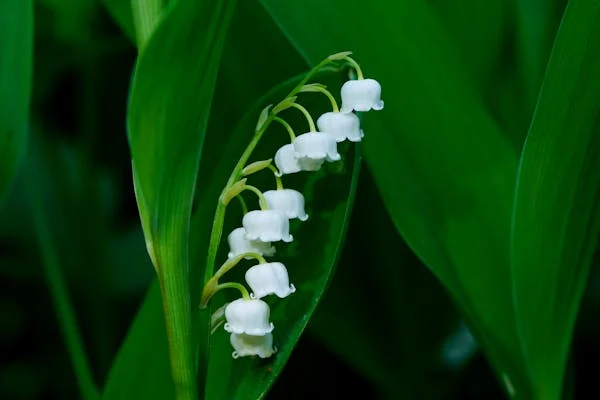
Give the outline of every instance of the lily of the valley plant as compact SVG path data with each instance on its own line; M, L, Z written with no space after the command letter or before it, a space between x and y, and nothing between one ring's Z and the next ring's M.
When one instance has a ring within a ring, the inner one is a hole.
M297 290L290 282L286 265L276 261L267 261L264 257L273 257L277 252L272 242L290 242L294 240L290 230L290 219L306 221L310 218L305 211L305 201L303 193L283 186L282 176L303 171L318 171L325 163L341 160L336 144L345 140L360 142L363 137L359 118L354 112L363 112L382 109L381 86L375 79L365 79L358 63L349 56L351 52L343 52L329 56L310 71L298 85L277 105L266 107L260 115L254 135L231 174L219 199L214 219L208 252L207 267L201 305L204 309L216 291L227 288L237 289L242 296L219 309L213 317L213 325L217 327L224 321L224 330L229 333L234 358L249 356L270 357L276 350L273 344L274 323L270 321L270 307L262 298L274 295L280 298L285 298ZM271 159L247 163L262 136L273 121L283 125L289 134L289 143L283 144L274 155L274 166ZM311 77L330 64L349 65L356 79L345 82L341 89L341 108L324 85L317 83L308 83ZM244 212L240 227L233 229L227 237L230 250L226 260L215 273L215 260L222 234L226 207L235 196L240 199ZM316 122L304 106L298 103L298 94L315 91L324 94L330 100L332 110L321 115ZM240 282L219 282L223 276L243 259L254 260L258 263L246 271L245 280L251 292ZM276 189L263 191L247 183L248 177L256 172L270 168L275 177ZM309 131L296 136L295 129L279 114L294 107L305 116ZM244 191L252 191L257 195L260 209L248 211L246 204L240 195Z

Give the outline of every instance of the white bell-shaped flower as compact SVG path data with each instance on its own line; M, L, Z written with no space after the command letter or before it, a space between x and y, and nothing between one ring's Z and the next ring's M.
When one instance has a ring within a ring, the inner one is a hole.
M381 99L381 86L375 79L360 79L345 82L341 89L341 95L342 101L341 112L346 113L352 112L353 110L362 112L372 110L380 110L384 108L384 103Z
M258 336L272 332L274 325L269 321L270 311L268 304L261 300L257 299L246 299L240 298L228 304L225 310L225 315L226 321L224 328L227 332L239 334L257 335Z
M280 189L276 190L272 190L262 193L266 201L268 208L282 213L289 219L297 218L304 222L309 218L305 211L305 202L303 194L293 189Z
M324 161L323 160L299 159L295 156L294 146L291 144L286 144L277 151L274 158L275 163L279 172L278 176L304 171L316 171L320 169Z
M242 226L233 230L228 236L228 240L230 251L228 254L228 258L232 258L245 253L257 253L266 256L272 256L276 253L275 247L268 242L264 242L257 240L250 240L246 239L246 231ZM253 257L245 257L245 259L250 259Z
M280 262L267 263L258 264L248 269L245 275L246 281L252 290L252 297L259 299L268 295L274 294L283 299L297 290L294 285L289 283L288 273L286 267Z
M341 142L347 139L353 142L360 142L364 134L360 127L360 120L357 115L353 113L331 112L327 112L319 117L317 121L318 130L334 137L337 142Z
M275 353L275 349L273 346L273 337L271 333L259 336L253 335L231 333L230 342L235 351L231 354L234 359L241 357L250 356L258 356L261 358L269 358Z
M289 232L289 220L284 214L279 211L273 210L253 210L243 216L242 224L246 232L245 238L249 240L258 240L264 242L273 242L277 241L292 242L293 237Z
M337 143L334 137L321 132L310 132L297 136L293 143L296 157L300 159L305 159L335 161L340 160L341 157L337 150Z

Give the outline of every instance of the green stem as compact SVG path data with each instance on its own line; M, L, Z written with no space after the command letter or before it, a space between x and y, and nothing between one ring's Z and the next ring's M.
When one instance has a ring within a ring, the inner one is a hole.
M245 216L246 213L248 213L248 208L245 201L241 195L239 193L236 197L239 199L240 205L242 209L242 212Z
M261 210L267 210L268 208L266 201L263 194L262 193L259 189L253 186L249 185L245 185L244 190L249 190L255 193L259 199L259 203Z
M363 80L364 78L362 70L359 65L355 60L348 56L344 56L343 59L353 66L352 67L355 69L357 75L357 79L359 80Z
M339 109L336 101L332 94L323 86L319 85L314 85L312 86L305 86L302 91L303 92L318 92L324 94L329 100L331 104L333 112L339 112Z
M277 116L272 119L277 122L278 122L284 126L288 133L290 138L290 142L292 142L294 141L296 136L293 129L289 124L288 122Z
M66 283L62 275L56 248L53 242L45 212L41 201L42 197L37 189L39 185L34 178L29 178L28 186L37 239L42 257L42 261L56 313L60 323L61 332L71 358L82 398L94 400L101 398L92 376L90 364L84 349L83 341L76 320L75 312L72 305Z
M215 213L208 249L205 273L202 285L210 280L213 275L215 266L215 262L220 241L222 236L226 205L219 201ZM274 119L276 115L271 112L259 130L255 132L254 136L244 151L233 170L224 189L224 193L234 183L242 177L242 170L268 127ZM332 63L332 60L326 58L309 71L306 75L284 98L295 96L308 81L315 74L328 64Z
M191 301L189 289L189 279L184 269L174 269L165 270L165 266L184 266L189 264L187 251L182 253L170 251L165 248L173 243L182 243L185 239L180 235L184 232L177 232L172 237L173 242L165 243L160 243L156 250L158 264L159 278L165 323L170 350L169 354L170 358L171 371L175 388L175 400L198 400L196 377L196 362L193 350ZM169 232L177 231L172 225L164 228Z
M278 174L279 171L278 171L276 167L271 164L267 167L273 172L276 182L276 186L277 190L281 190L284 188L283 185L281 177Z
M297 103L292 103L291 106L292 107L296 108L302 112L307 120L307 121L309 125L309 132L316 132L316 128L312 117L305 107Z
M250 257L255 259L261 264L267 263L265 259L261 254L252 252L248 252L239 255L228 260L218 269L213 278L218 280L226 273L238 264L243 258Z
M226 283L220 284L218 285L215 293L223 289L236 289L240 291L242 295L242 298L246 300L250 300L251 299L248 291L242 284L235 282L228 282Z
M247 257L254 258L261 264L267 263L265 259L261 254L252 252L247 252L227 260L206 283L203 288L201 297L200 308L205 308L212 297L219 289L218 281L222 276L233 268L243 259Z

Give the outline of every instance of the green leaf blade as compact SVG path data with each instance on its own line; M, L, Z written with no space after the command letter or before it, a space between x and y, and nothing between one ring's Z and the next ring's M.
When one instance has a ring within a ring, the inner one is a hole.
M488 111L476 87L469 77L457 49L427 4L415 1L372 4L366 8L359 2L333 1L324 6L318 1L289 1L284 4L276 1L262 0L264 5L308 62L314 63L323 55L345 48L351 48L367 74L381 82L386 108L375 118L366 118L364 154L387 208L397 228L410 246L445 285L459 305L507 391L526 398L529 388L526 366L519 340L512 300L509 252L510 218L518 156ZM341 20L357 29L343 31L330 29L333 20ZM317 21L309 26L303 20Z
M563 378L575 321L600 231L600 216L597 204L600 193L600 159L596 156L600 150L599 121L600 95L600 78L597 72L600 68L600 4L596 1L569 2L559 30L541 91L533 121L524 148L519 171L512 230L512 268L515 291L515 304L522 341L539 399L561 399Z
M7 0L0 3L0 200L9 185L24 154L27 145L29 126L29 111L31 91L33 47L33 0Z
M211 339L211 351L206 399L216 400L224 398L239 399L260 399L264 397L283 369L301 335L306 327L330 280L342 247L354 199L360 166L360 147L347 151L344 155L344 171L336 173L331 171L312 174L303 187L289 186L305 194L310 218L293 230L294 242L288 246L278 245L276 259L286 265L291 281L297 288L296 292L285 299L268 300L271 306L271 320L275 323L274 338L277 351L269 360L235 359L231 357L232 348L229 342L229 334L220 329L216 331Z
M189 276L189 229L192 205L201 153L224 39L234 7L235 1L214 2L190 0L181 0L168 11L142 50L134 75L128 112L128 131L137 200L148 249L159 276L169 342L173 377L177 399L197 399L195 349L192 333L192 309Z
M136 398L170 400L175 399L175 390L169 369L169 356L164 319L158 282L156 280L149 289L142 305L114 362L102 396L102 400L126 400Z

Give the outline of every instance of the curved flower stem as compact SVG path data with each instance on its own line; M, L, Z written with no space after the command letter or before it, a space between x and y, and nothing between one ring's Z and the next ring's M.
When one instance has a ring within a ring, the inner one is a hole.
M259 203L261 210L267 210L268 208L266 201L263 194L262 193L259 189L253 186L249 185L245 185L243 190L249 190L253 192L257 195L259 199Z
M226 273L234 267L243 259L247 257L253 258L257 260L261 264L267 263L265 259L261 254L253 252L248 252L239 255L228 260L224 263L222 265L216 272L213 278L218 280Z
M211 328L211 335L225 322L225 318L224 314L226 306L227 305L223 305L215 310L211 316L210 326Z
M333 112L339 112L339 109L336 101L332 94L324 87L326 86L318 85L306 85L308 86L304 86L301 92L318 92L324 94L329 100L331 104Z
M248 213L248 208L245 201L241 195L242 194L239 194L235 197L237 197L240 203L241 209L242 207L242 212L245 216L246 213Z
M240 291L242 295L242 298L246 300L250 300L250 296L248 291L242 284L235 282L226 282L228 283L219 284L216 289L215 293L219 291L219 290L231 288L232 289L236 289Z
M278 122L284 126L288 132L290 138L290 142L292 142L295 140L296 136L292 127L286 121L279 117L276 116L272 119L277 122Z
M254 258L261 264L267 263L265 259L261 254L252 252L247 252L227 260L206 283L203 288L201 297L200 308L205 308L212 297L219 289L219 285L218 281L222 276L233 268L243 259L247 257Z
M273 172L276 182L276 188L277 190L281 190L284 188L283 185L281 177L278 174L279 172L276 167L271 164L267 167Z
M364 78L362 71L362 70L359 65L355 60L348 56L344 56L342 59L346 61L350 64L352 65L352 66L355 70L357 75L357 79L359 80L363 80Z
M316 132L316 128L314 122L314 121L310 114L306 109L306 108L301 105L297 103L293 103L289 106L296 108L302 112L307 120L307 121L309 125L309 131L312 132Z
M226 204L219 200L215 213L207 254L205 273L202 285L210 280L214 271L217 253L223 230L223 225L225 217ZM267 118L253 137L241 156L233 170L223 191L224 194L230 187L234 183L242 177L242 170L246 164L251 155L264 133L276 116L273 112L270 112ZM325 58L305 75L299 82L284 98L292 97L296 95L301 89L315 74L334 61L329 58Z

